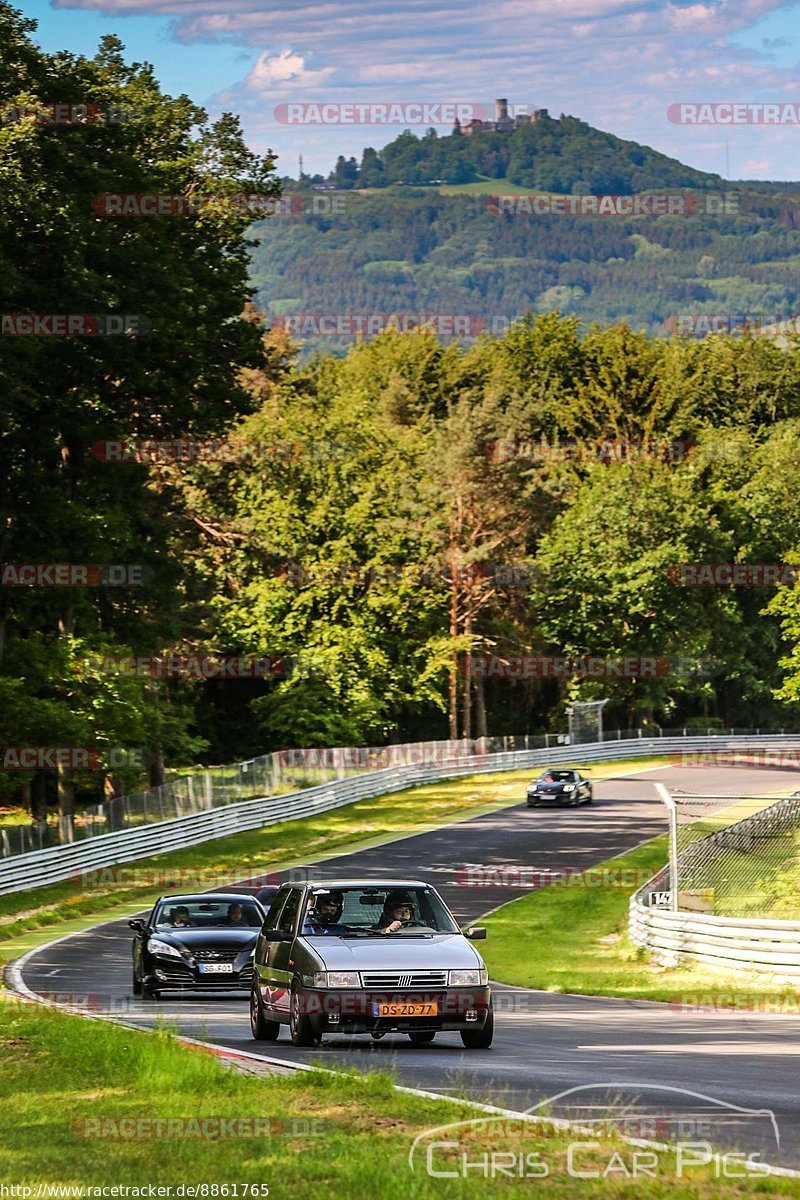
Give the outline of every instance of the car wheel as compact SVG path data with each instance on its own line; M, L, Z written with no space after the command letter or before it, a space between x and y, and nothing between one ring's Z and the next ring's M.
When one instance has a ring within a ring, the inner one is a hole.
M135 967L134 966L132 973L132 993L134 997L142 997L143 987L141 979L137 978Z
M463 1045L469 1049L487 1049L492 1045L494 1028L494 1021L493 1010L490 1008L483 1028L461 1030L461 1037Z
M160 1001L161 993L157 990L143 983L142 986L142 997L146 1000L156 1002Z
M432 1043L436 1035L436 1031L417 1031L415 1032L410 1032L409 1037L411 1042L416 1045L423 1045Z
M590 805L593 801L593 795L591 791L587 793L586 798L586 803Z
M250 1000L250 1022L253 1039L260 1041L276 1041L279 1035L280 1027L279 1022L272 1021L265 1019L259 994L256 986L251 987Z
M303 1000L303 993L299 987L294 986L291 993L290 1006L290 1033L292 1043L297 1046L306 1047L319 1045L321 1038L312 1021L308 1015L302 1012Z

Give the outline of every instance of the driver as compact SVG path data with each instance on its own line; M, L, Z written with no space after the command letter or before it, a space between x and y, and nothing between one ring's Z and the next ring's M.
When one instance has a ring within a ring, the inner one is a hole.
M316 934L335 934L347 931L345 926L340 923L344 902L343 892L334 890L315 895L313 907L309 909L304 925L304 932Z
M189 911L186 906L177 906L172 913L172 926L175 928L187 928L191 925Z
M414 915L413 903L405 893L391 893L386 897L382 914L377 923L378 930L384 934L394 933L413 921Z

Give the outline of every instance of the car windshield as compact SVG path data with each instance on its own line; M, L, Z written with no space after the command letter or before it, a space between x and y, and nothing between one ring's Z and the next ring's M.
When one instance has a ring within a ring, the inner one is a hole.
M263 921L263 911L251 898L223 900L168 900L161 903L157 911L154 923L156 929L163 931L182 929L229 928L259 929Z
M540 782L574 782L576 779L576 773L568 770L554 770L544 773L540 778Z
M361 885L334 889L316 888L307 897L302 930L304 936L360 936L367 937L396 936L406 937L458 932L459 928L434 890L426 887L383 887L376 885Z

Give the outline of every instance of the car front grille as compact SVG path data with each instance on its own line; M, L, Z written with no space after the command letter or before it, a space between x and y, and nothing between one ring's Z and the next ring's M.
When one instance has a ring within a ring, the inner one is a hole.
M194 958L199 962L234 962L241 951L241 948L227 948L223 949L200 949L194 952Z
M422 988L441 987L447 985L447 971L417 971L403 972L390 971L368 972L361 972L362 983L365 988L389 989L406 988Z

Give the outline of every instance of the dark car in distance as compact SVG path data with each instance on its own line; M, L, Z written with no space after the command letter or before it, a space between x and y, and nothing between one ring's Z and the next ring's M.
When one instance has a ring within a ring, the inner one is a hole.
M544 771L539 778L528 785L527 794L527 807L535 807L546 804L554 804L560 806L577 806L583 803L591 803L593 798L591 781L581 775L579 771L567 768L558 768Z
M223 892L159 897L148 917L131 919L128 923L135 933L132 950L132 986L134 995L155 999L165 992L200 991L249 991L253 977L253 955L256 942L265 917L265 910L255 897Z

